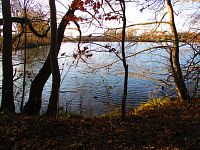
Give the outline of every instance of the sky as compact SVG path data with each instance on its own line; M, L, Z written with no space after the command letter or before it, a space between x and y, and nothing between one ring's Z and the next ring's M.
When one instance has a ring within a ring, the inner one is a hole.
M180 2L175 3L174 8L176 23L178 31L188 31L189 27L189 21L187 21L190 15L191 14L196 12L197 11L200 15L200 4L200 0L196 0L199 1L199 2L188 2L189 0L183 0L187 2ZM155 21L155 11L151 9L144 9L142 12L140 11L142 7L132 3L130 3L126 6L127 24L128 25L140 23ZM100 29L98 23L97 25L97 21L95 24L99 27L95 27L94 25L89 26L85 25L81 25L81 29L82 29L84 35L86 35L98 33L102 33L107 29ZM61 13L63 13L64 14L67 10L68 7L70 3L68 2L71 0L56 0L62 2L60 3L56 2L57 9L58 13L58 18ZM122 25L122 21L103 21L103 24L105 28L112 28L121 27ZM78 36L78 32L73 30L66 30L66 35ZM165 12L167 12L167 9L162 9L160 15L157 16L158 20L160 20L160 19ZM169 26L164 25L160 27L160 30L169 30ZM170 16L165 15L165 21L167 21L169 17ZM45 4L48 5L48 0L44 0L43 3L47 3ZM78 15L83 14L79 12L75 14ZM76 27L72 24L71 25L71 29L72 28ZM193 25L193 26L198 28L198 25ZM137 26L136 28L142 28L141 26ZM64 5L67 6L67 7L62 6ZM0 17L2 16L0 13ZM63 5L60 4L62 3Z
M189 29L189 21L190 15L196 12L197 11L200 15L200 1L198 2L188 2L190 0L185 0L186 2L178 2L174 4L175 20L175 22L177 26L177 30L181 32L188 31ZM129 2L126 9L127 9L126 13L127 17L127 25L135 24L140 23L155 21L155 11L151 9L146 9L141 12L140 9L142 8L141 6L131 5ZM87 27L83 27L82 25L82 28L83 34L88 35L92 33L103 33L104 30L97 28L96 28L93 26ZM121 27L122 25L122 21L104 21L104 25L106 28ZM57 3L57 10L61 11L66 12L66 9L64 7ZM162 16L166 11L167 13L167 9L166 8L159 11L161 12L160 15L157 16L158 20L160 20ZM65 34L77 36L78 34L78 32L77 31L73 32L68 30ZM163 25L160 28L160 29L168 31L169 30L169 26ZM169 17L167 14L165 17L165 21L168 21ZM66 0L59 0L65 2L66 4ZM194 27L198 27L198 25L194 25ZM135 27L138 28L142 28L139 26ZM80 12L76 14L78 15L81 13Z

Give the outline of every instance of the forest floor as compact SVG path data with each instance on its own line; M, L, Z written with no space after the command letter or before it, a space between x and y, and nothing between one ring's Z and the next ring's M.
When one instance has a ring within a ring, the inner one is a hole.
M87 117L87 118L75 115L70 116L68 115L60 115L57 119L49 118L42 116L33 117L16 114L15 115L0 113L0 150L5 150L9 149L18 150L24 149L35 150L45 149L66 150L119 150L160 149L172 149L177 150L181 149L196 150L200 150L200 100L196 100L189 106L187 106L183 103L175 101L163 99L164 100L154 100L142 105L135 109L128 112L126 121L121 121L119 114L115 113L98 117Z

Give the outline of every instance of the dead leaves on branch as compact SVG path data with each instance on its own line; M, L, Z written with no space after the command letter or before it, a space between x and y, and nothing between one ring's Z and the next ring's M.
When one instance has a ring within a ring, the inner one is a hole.
M83 21L83 18L82 17L78 17L72 14L72 15L67 16L66 15L65 20L74 22Z
M92 8L94 11L94 12L98 13L98 9L100 9L102 5L99 1L89 0L81 1L83 0L74 0L71 6L73 9L77 9L83 11L83 12L87 11L86 7Z
M80 10L84 8L84 2L81 0L74 0L71 6L72 8L76 10L79 9Z

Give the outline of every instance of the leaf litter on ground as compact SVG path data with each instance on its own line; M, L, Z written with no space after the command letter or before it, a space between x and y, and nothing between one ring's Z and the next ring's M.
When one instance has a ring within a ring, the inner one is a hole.
M136 108L131 110L127 113L127 117L125 121L121 121L120 116L115 113L98 117L84 117L76 115L69 117L48 118L44 116L38 116L32 117L19 114L11 114L0 112L0 149L30 149L57 149L61 150L70 149L75 150L79 149L103 150L109 150L111 149L122 150L154 149L172 149L176 150L189 149L196 150L200 149L200 107L196 105L196 101L200 102L200 100L195 100L195 105L186 106L183 102L167 99L161 99L157 100L153 100Z

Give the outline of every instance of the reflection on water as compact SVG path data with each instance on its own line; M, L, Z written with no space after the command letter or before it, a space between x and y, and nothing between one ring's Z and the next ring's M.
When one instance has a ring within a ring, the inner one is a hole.
M115 48L117 54L120 55L120 44L114 42L110 43L85 44L81 46L82 48L87 46L93 55L92 57L88 58L84 57L78 61L73 57L73 53L77 50L77 44L71 43L63 43L59 55L59 65L61 73L60 103L60 104L66 111L70 111L92 115L108 112L115 108L117 106L119 106L123 91L123 67L120 61L104 68L100 68L120 59L113 53L108 51L107 47ZM159 84L156 80L166 79L167 61L165 57L169 55L162 49L151 50L127 59L129 66L128 94L127 101L128 107L133 107L152 98L154 98L165 95L168 92L158 86ZM27 49L27 83L26 100L28 97L28 91L31 81L40 69L48 53L48 47L41 47L33 49ZM13 54L13 59L14 69L18 73L16 77L20 76L23 71L23 67L24 51L19 51ZM130 43L127 43L127 48L126 53L128 57L140 51L153 45L151 43L139 43L130 47ZM42 111L44 112L47 106L51 87L51 76L44 88L43 96ZM15 82L15 98L19 100L21 96L20 92L22 83L22 78ZM16 102L17 107L20 104ZM3 77L1 72L0 77ZM102 44L105 46L100 46Z

